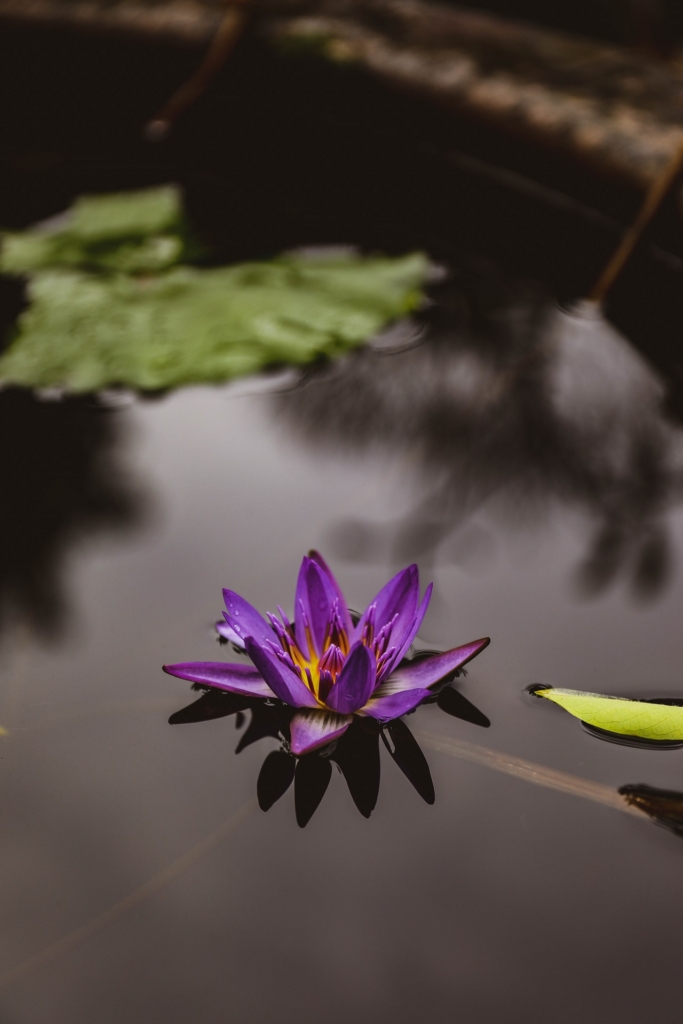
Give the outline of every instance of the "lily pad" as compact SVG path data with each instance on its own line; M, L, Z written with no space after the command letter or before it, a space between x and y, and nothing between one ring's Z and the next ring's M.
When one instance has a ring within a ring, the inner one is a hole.
M149 189L79 198L70 209L60 216L26 231L3 233L0 254L0 271L9 274L24 274L55 267L131 273L143 273L163 270L197 253L197 246L190 241L185 228L180 190L176 186L168 185Z
M552 701L589 726L611 733L653 741L668 742L683 741L683 707L672 704L633 700L560 688L534 689L535 695Z
M32 387L57 386L73 392L87 392L116 384L152 391L191 383L219 381L281 363L305 364L323 355L332 356L365 341L387 323L420 305L428 264L424 256L416 254L394 259L351 256L323 260L289 256L273 261L207 269L179 266L163 274L148 276L90 274L82 271L44 270L31 276L28 287L29 306L19 319L17 337L0 359L0 381Z

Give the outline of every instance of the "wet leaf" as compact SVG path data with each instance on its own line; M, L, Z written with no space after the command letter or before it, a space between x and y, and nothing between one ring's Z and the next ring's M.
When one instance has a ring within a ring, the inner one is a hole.
M184 724L211 720L238 713L249 706L250 698L227 692L213 689L206 692L196 701L171 715L169 719L169 724Z
M158 390L189 383L220 381L282 363L304 364L322 356L332 356L365 341L386 324L419 305L428 263L422 255L415 254L396 259L348 256L326 260L286 256L276 261L207 269L179 266L156 276L105 275L65 269L39 270L28 283L29 306L17 320L17 336L0 360L0 381L32 387L58 386L72 392L86 392L117 384L145 390Z
M632 700L560 688L534 689L535 695L552 701L585 723L598 729L624 736L631 736L653 741L683 741L683 707L666 703Z
M302 828L307 825L321 801L329 784L332 770L330 760L321 757L317 754L303 756L297 763L295 778L295 806L297 823Z
M293 756L282 751L273 751L266 758L262 766L257 782L257 794L259 805L263 811L267 811L288 789L294 778L296 765L296 761Z
M382 735L385 745L394 760L423 799L429 804L433 804L435 800L434 788L428 763L419 745L406 724L400 718L389 723ZM387 732L391 743L387 742Z
M490 720L478 708L469 701L458 691L452 687L448 686L439 692L437 703L440 709L452 716L482 727L490 727Z

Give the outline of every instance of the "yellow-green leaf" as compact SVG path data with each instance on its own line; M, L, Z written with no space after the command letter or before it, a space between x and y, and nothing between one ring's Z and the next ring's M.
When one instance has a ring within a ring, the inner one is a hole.
M683 740L683 707L614 697L560 688L534 690L536 696L543 697L552 701L586 724L617 734L651 740L668 741Z

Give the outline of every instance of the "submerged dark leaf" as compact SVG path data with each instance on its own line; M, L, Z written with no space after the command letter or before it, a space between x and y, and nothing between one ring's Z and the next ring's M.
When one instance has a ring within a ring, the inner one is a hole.
M490 727L490 720L458 691L452 687L448 686L440 691L437 699L437 703L440 709L452 716L482 727Z
M281 751L273 751L268 755L263 764L257 782L257 794L259 805L263 811L267 811L284 794L291 784L294 778L296 761L292 755Z
M374 727L374 723L360 723L355 721L338 742L331 759L338 764L347 783L352 799L362 815L369 818L376 805L380 782L379 729Z
M196 701L171 715L169 719L169 724L182 724L205 721L220 718L240 712L249 706L251 698L215 689L211 689L206 692Z
M621 786L619 793L624 796L628 804L636 807L651 818L658 824L678 835L683 837L683 793L655 788L642 784Z
M428 763L420 747L408 727L402 719L397 719L387 724L382 735L384 743L392 757L422 798L429 804L433 804L435 800L434 788ZM391 742L387 741L387 732Z
M281 738L287 726L289 716L281 705L270 705L260 700L251 703L251 720L245 732L241 737L235 752L239 753L248 746L265 737Z
M297 823L302 828L307 825L321 801L326 791L330 781L332 771L330 759L321 757L317 754L311 754L300 758L296 766L295 783L295 807Z

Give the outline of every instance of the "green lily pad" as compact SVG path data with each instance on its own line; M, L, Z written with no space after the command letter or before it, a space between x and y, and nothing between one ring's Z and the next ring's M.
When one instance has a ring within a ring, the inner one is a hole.
M552 701L586 724L605 731L621 735L656 741L683 741L683 707L671 705L619 698L561 688L535 689L535 695Z
M0 271L9 274L27 274L48 268L76 268L110 272L143 273L163 270L191 256L197 248L188 239L184 221L180 191L176 186L169 185L150 189L105 195L80 197L66 213L52 221L22 232L3 233L0 254Z
M364 342L388 323L420 305L429 263L422 254L413 254L393 259L348 255L332 258L284 257L273 261L207 269L180 266L158 275L98 274L62 269L36 271L29 279L28 294L31 303L18 320L16 338L0 359L0 381L32 387L58 386L77 393L118 385L154 390L196 382L220 381L279 363L305 364L323 355L332 356Z
M37 387L53 386L79 393L118 384L153 391L189 383L219 381L281 363L302 364L359 345L392 321L419 306L429 263L420 253L394 259L356 256L283 257L272 261L206 269L186 264L199 251L186 232L179 189L172 185L132 192L81 197L64 215L24 232L3 234L0 255L0 273L28 275L29 308L18 319L13 342L0 359L0 382Z

